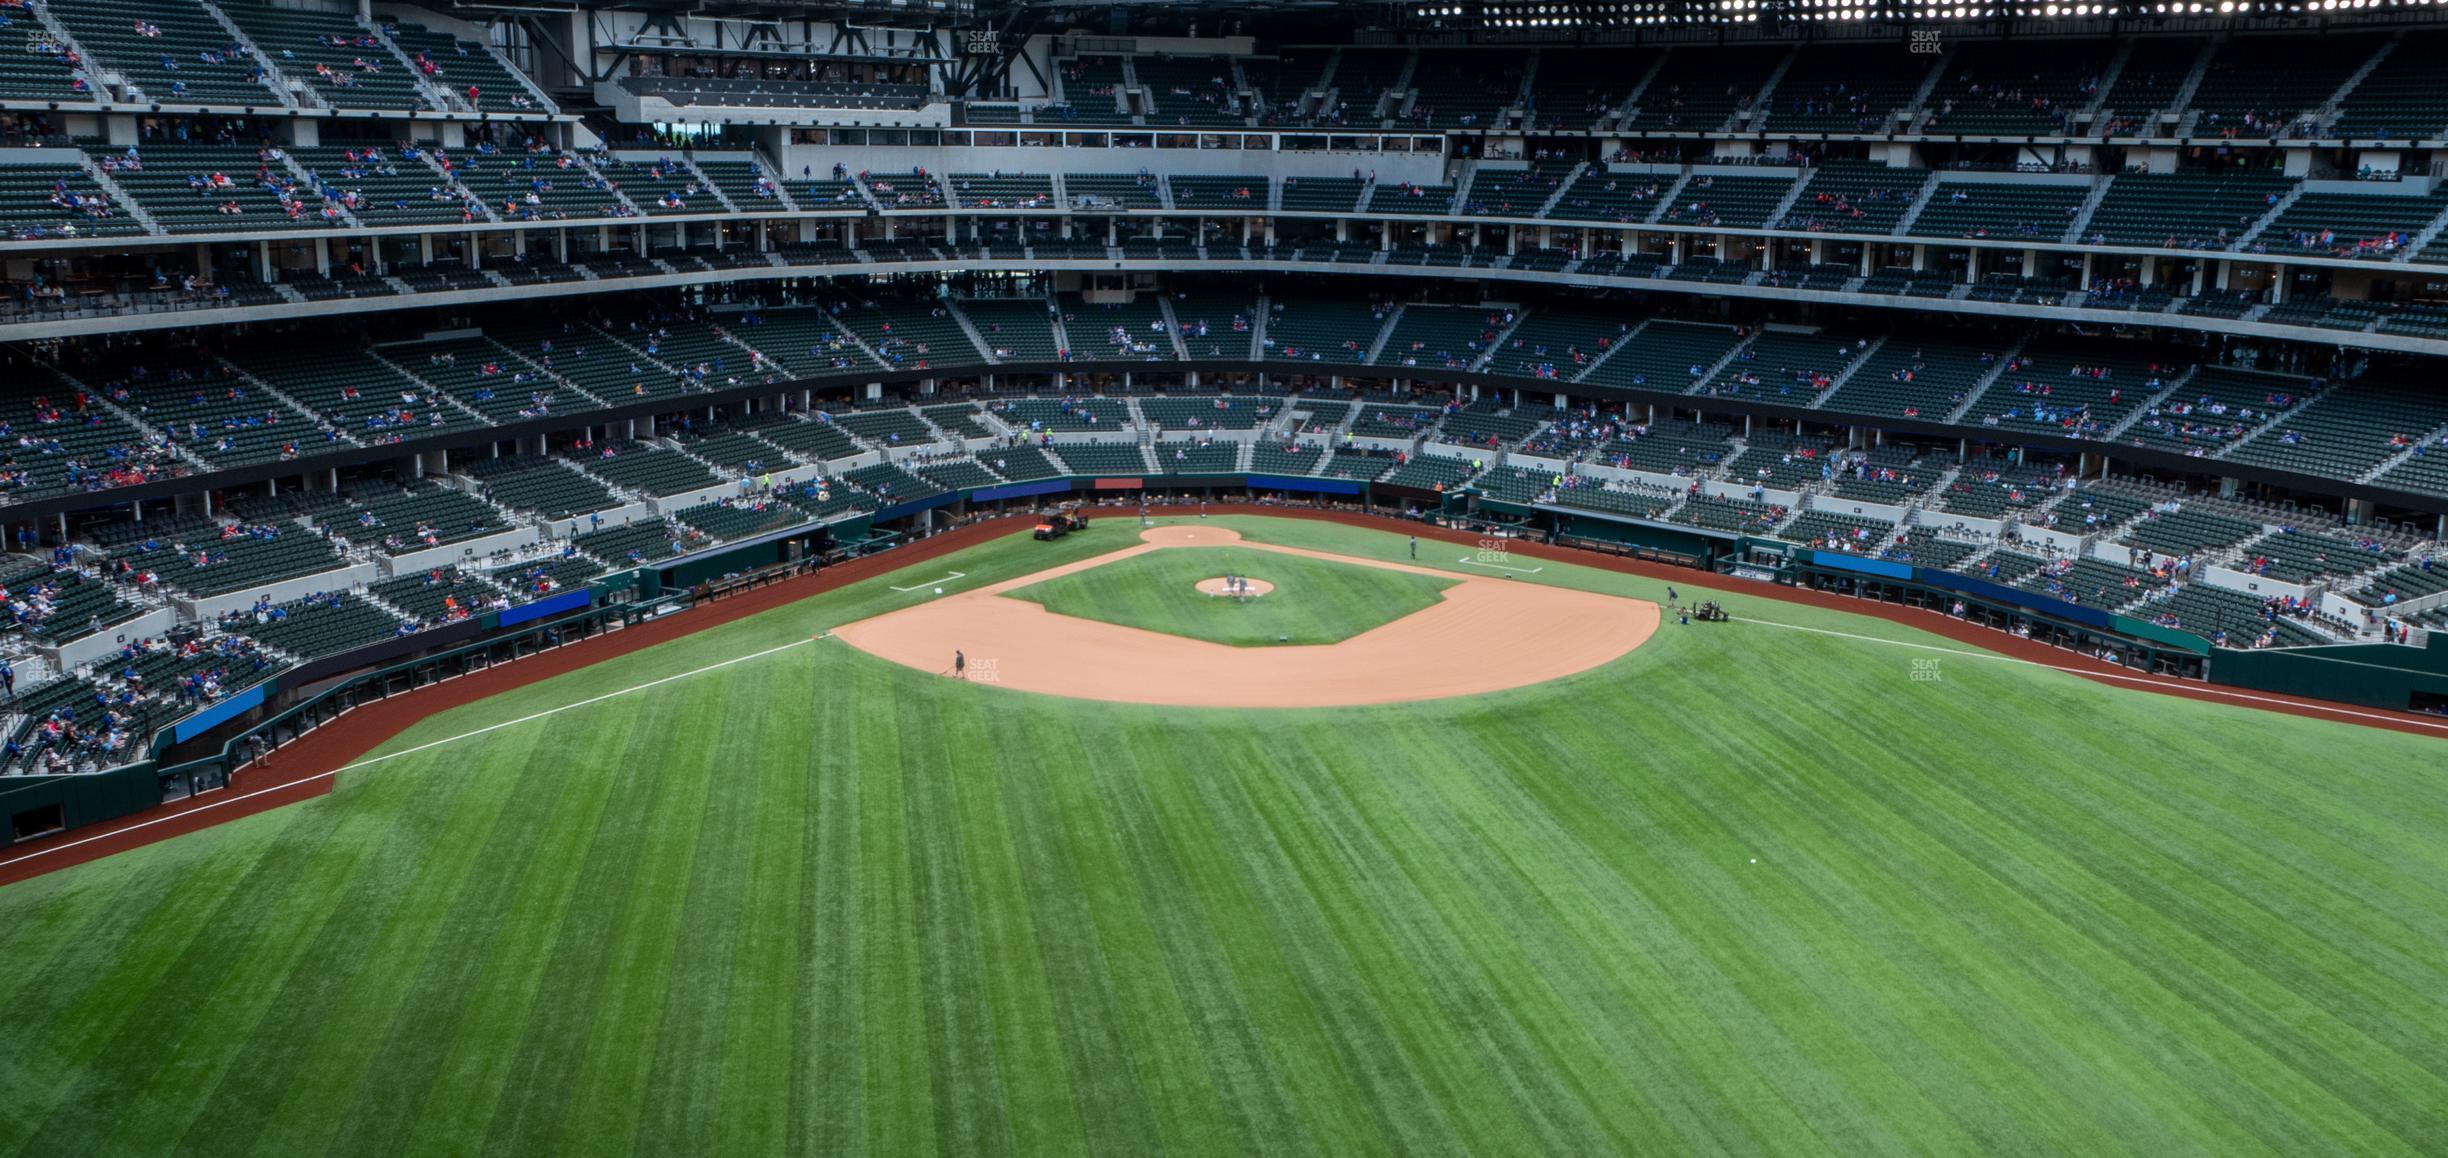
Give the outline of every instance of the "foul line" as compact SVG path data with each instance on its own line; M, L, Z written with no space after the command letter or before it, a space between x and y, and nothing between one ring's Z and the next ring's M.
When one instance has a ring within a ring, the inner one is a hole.
M340 773L362 768L616 698L774 654L831 637L828 631L809 637L643 683L382 755L365 758L333 769L277 785L221 799L109 832L45 847L0 862L1 868L99 841L110 840L157 825L178 821L205 812L335 777Z
M1737 622L1939 653L1946 655L2023 665L2087 678L2133 683L2190 697L2211 696L2243 702L2295 709L2310 709L2351 718L2410 725L2448 734L2448 725L2411 716L2369 712L2312 701L2277 698L2176 681L2160 677L2053 664L1990 652L1968 650L1903 640L1898 640L1748 617Z
M1491 563L1483 562L1466 557L1456 561L1462 565L1484 567L1524 574L1535 574L1543 571L1544 567L1535 567L1526 569Z
M925 581L911 587L891 587L890 590L901 593L907 593L922 590L934 584L966 577L965 573L954 571L941 579Z

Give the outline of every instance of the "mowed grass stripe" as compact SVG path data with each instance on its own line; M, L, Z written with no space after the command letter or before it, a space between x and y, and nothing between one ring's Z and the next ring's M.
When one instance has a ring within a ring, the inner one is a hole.
M630 895L628 884L647 832L656 820L656 794L673 780L622 761L580 780L563 781L570 767L541 750L528 762L535 792L577 792L585 796L583 839L538 850L532 872L548 886L520 892L506 936L487 948L493 959L475 994L479 1001L501 997L503 1008L457 1019L440 1078L424 1095L426 1112L459 1115L479 1124L482 1151L494 1154L532 1154L548 1149L575 1094L570 1086L610 960L604 949ZM636 706L599 707L574 712L572 726L598 736L614 752L635 744L642 722ZM410 1153L447 1152L446 1148L419 1137Z
M334 1153L374 1155L472 1150L486 1126L486 1105L472 1106L461 1085L471 1060L453 1055L462 1023L523 1019L533 990L501 984L493 970L528 939L549 935L552 925L536 916L535 898L576 887L566 873L532 868L555 865L554 850L582 845L610 786L608 778L581 784L557 785L558 771L531 755L549 743L542 735L505 742L437 774L494 778L514 787L500 816L480 841L461 833L478 846L475 874L427 925L436 944L418 969L387 973L399 995L386 1024L366 1036L373 1055L352 1096L326 1103L343 1109L317 1122L286 1127L295 1136L330 1136L329 1147L295 1146L290 1153L322 1148ZM423 1123L413 1134L390 1126L405 1119ZM507 1065L507 1056L475 1062ZM437 1088L450 1091L438 1099L428 1095ZM275 1126L268 1138L289 1136Z
M2141 999L2156 1000L2156 986L2123 968L2124 957L2102 957L2096 950L2117 951L2114 945L2097 941L2094 917L2074 915L2044 902L2070 891L2099 891L2102 883L2068 862L2039 867L2016 863L2004 848L2025 846L2030 836L2004 816L1995 825L1984 825L1985 809L1959 806L1968 795L1988 796L1987 783L1974 793L1955 786L1966 774L1934 754L1915 752L1895 759L1924 765L1908 776L1876 775L1875 798L1891 802L1913 800L1925 792L1955 797L1959 805L1907 812L1923 837L1938 840L1982 873L2002 875L2015 889L2018 901L2031 902L2038 919L2029 930L2026 953L2044 953L2053 949L2065 955L2049 980L2070 987L2067 995L2088 1005L2076 1022L2086 1033L2099 1034L2105 1012L2092 982L2138 987ZM2145 1118L2171 1118L2191 1112L2197 1124L2214 1125L2223 1131L2234 1129L2238 1118L2227 1108L2212 1110L2160 1101ZM1814 704L1814 694L1838 695L1841 678L1821 665L1797 664L1797 670L1812 673L1791 703ZM2127 1069L2121 1090L2193 1094L2189 1087L2163 1088L2162 1075L2146 1062ZM1841 783L1846 770L1871 767L1856 754L1842 753L1820 760L1822 783ZM1721 742L1746 746L1779 729L1760 729ZM1785 735L1808 734L1809 720L1795 719ZM2008 735L1999 733L1997 746L1967 745L1975 750L2005 751ZM2010 777L2020 770L2000 762L1990 779ZM1695 815L1722 807L1722 802L1711 798L1698 803ZM1742 761L1739 755L1729 758L1728 767L1779 765ZM1994 912L2018 912L2026 906L2019 904L1985 907ZM1975 833L2005 842L2003 846L1965 839ZM2190 1008L2171 1004L2168 1014L2189 1017ZM2094 1045L2114 1047L2120 1040L2110 1033ZM2240 1135L2229 1144L2246 1144ZM2051 853L2057 850L2031 842Z
M1343 748L1320 753L1331 775L1314 783L1319 799L1330 802L1324 817L1360 855L1387 867L1362 878L1379 892L1378 903L1389 911L1419 914L1402 931L1413 952L1423 955L1449 1021L1475 1028L1482 1060L1544 1152L1590 1152L1622 1145L1606 1128L1589 1082L1602 1081L1608 1068L1602 1060L1557 1053L1564 1029L1541 1035L1531 1024L1569 1016L1544 1003L1548 995L1535 981L1536 972L1563 964L1523 957L1473 896L1469 884L1446 875L1421 853L1431 839L1404 821L1399 798L1419 791L1414 784L1389 778L1388 770L1414 765L1416 737L1383 732L1337 736Z
M700 978L674 973L671 961L680 953L689 892L714 789L737 765L720 758L730 741L707 736L719 775L668 778L651 766L633 769L637 797L653 800L627 872L600 877L604 888L626 893L609 925L573 924L564 934L590 937L579 944L602 962L581 1052L565 1056L557 1083L567 1083L556 1151L610 1154L632 1146L643 1131L646 1103L693 1096L687 1084L658 1088L648 1084L660 1051L661 1016L678 989L696 992ZM650 734L674 734L687 722L721 712L721 690L701 681L673 687L641 711L632 725Z
M2436 1073L2448 1060L2448 1042L2407 1037L2408 1014L2424 1009L2435 1017L2446 1011L2441 995L2448 990L2448 963L2427 952L2394 915L2366 903L2345 888L2347 878L2288 865L2279 856L2260 852L2269 842L2246 839L2254 826L2220 815L2217 823L2168 806L2166 795L2102 778L2066 790L2059 799L2081 802L2116 833L2112 846L2122 851L2117 877L2126 889L2177 924L2201 928L2238 966L2259 969L2285 988ZM2311 960L2294 965L2281 950L2280 930L2302 934ZM2000 795L2039 810L2056 802L2034 797L2027 785L2008 783ZM2448 1088L2434 1104L2448 1106Z
M1077 763L1067 767L1048 765L1039 770L1037 790L1052 804L1059 834L1053 852L1065 860L1088 908L1084 932L1091 937L1095 956L1081 961L1105 972L1120 1038L1139 1059L1175 1059L1133 1070L1164 1149L1179 1152L1216 1144L1231 1135L1217 1089L1151 923L1143 883L1128 870L1120 825L1096 786L1095 763L1122 758L1109 738L1096 737L1106 742L1084 744Z
M902 766L938 769L937 775L908 778L902 823L912 834L910 871L916 924L911 938L920 954L920 988L937 1136L945 1150L966 1155L1007 1154L1014 1144L1006 1084L994 1043L998 1030L982 952L976 886L967 867L966 828L956 784L978 773L969 757L988 738L972 717L949 729L923 707L898 698Z
M1081 867L1072 855L1063 813L1047 781L1068 774L1068 765L1047 768L1042 750L1004 765L1003 804L1017 842L1029 910L1036 917L1034 949L1043 963L1054 1013L1064 1043L1068 1084L1075 1094L1090 1153L1141 1154L1160 1152L1165 1146L1156 1094L1148 1088L1139 1071L1173 1063L1135 1050L1125 1025L1115 968L1107 962L1093 912L1096 898L1082 874L1102 871L1102 866Z
M2386 978L2355 966L2313 927L2293 961L2283 962L2261 951L2248 927L2276 916L2224 882L2201 878L2148 847L2133 843L2120 810L2096 809L2108 833L2096 841L2061 822L2023 786L2003 781L1981 800L1996 811L2013 802L2027 804L2023 822L2046 849L2093 848L2088 870L2145 912L2133 916L2131 960L2308 1082L2363 1114L2403 1105L2409 1117L2340 1122L2356 1134L2379 1122L2408 1142L2446 1124L2438 1107L2448 1107L2448 1085L2338 1017L2340 974L2379 988ZM2390 986L2391 993L2372 995L2374 1017L2435 1003L2426 993ZM2315 1008L2315 996L2331 997L2332 1008Z
M797 1004L802 964L803 879L808 835L813 829L814 746L803 733L810 723L816 650L810 649L805 665L794 660L782 677L766 679L760 721L741 794L750 804L742 826L746 845L727 963L728 985L718 1042L698 1061L714 1070L714 1121L697 1138L709 1139L714 1153L772 1154L790 1148Z
M1257 1024L1243 998L1221 945L1230 934L1206 920L1199 884L1188 876L1175 846L1194 844L1209 838L1195 824L1161 824L1147 795L1146 768L1182 767L1190 754L1179 747L1180 735L1136 730L1095 746L1086 765L1091 784L1101 796L1123 863L1115 866L1139 886L1139 912L1155 944L1153 955L1182 1011L1208 1081L1219 1097L1217 1109L1229 1122L1233 1147L1247 1152L1276 1146L1293 1153L1310 1147L1305 1128L1288 1110L1292 1099L1263 1046Z
M369 1059L364 1047L379 1037L404 989L382 974L389 968L414 968L432 944L431 930L463 888L490 827L502 816L516 784L508 778L458 777L433 784L435 811L415 813L379 832L357 872L325 882L341 896L308 952L315 959L372 963L347 972L290 969L252 1032L224 1043L236 1055L180 1142L188 1150L233 1152L257 1148L276 1153L302 1150L297 1140L267 1146L261 1132L293 1118L264 1112L292 1099L310 1105L351 1091Z
M1169 926L1168 959L1176 973L1195 972L1202 1034L1221 1054L1218 1081L1233 1085L1238 1104L1226 1105L1241 1131L1236 1144L1295 1153L1357 1153L1364 1147L1358 1123L1317 1113L1321 1096L1331 1094L1336 1102L1357 1102L1359 1092L1332 1049L1312 990L1298 982L1278 940L1265 934L1267 914L1245 879L1227 823L1214 812L1203 782L1233 775L1242 762L1218 757L1244 735L1239 729L1181 728L1141 737L1134 755L1148 767L1180 767L1180 774L1149 777L1112 762L1098 768L1107 791L1118 796L1134 833L1147 824L1143 856L1163 869L1152 898Z
M1395 770L1420 765L1437 745L1406 729L1345 737L1353 751L1328 756L1336 788L1373 845L1373 853L1394 865L1412 894L1407 903L1437 915L1422 934L1464 986L1456 1016L1475 1022L1548 1152L1626 1151L1655 1140L1656 1122L1639 1091L1640 1067L1598 1045L1586 1027L1606 1010L1570 1004L1550 982L1605 965L1578 945L1550 940L1526 918L1536 909L1502 862L1467 832L1469 820L1447 800L1429 801L1439 787L1460 777L1401 777ZM1336 759L1363 752L1374 758L1370 762ZM1457 753L1464 765L1475 763L1468 751Z
M1382 908L1375 873L1393 871L1375 860L1333 802L1319 788L1330 773L1318 751L1332 747L1325 735L1311 735L1288 753L1292 774L1269 782L1254 801L1291 868L1324 917L1331 936L1358 965L1350 984L1385 1011L1385 1023L1432 1098L1449 1108L1449 1134L1435 1149L1526 1154L1538 1150L1538 1139L1505 1074L1485 1056L1478 1020L1494 1011L1463 1009L1466 996L1426 949L1417 912ZM1416 1112L1407 1107L1394 1107L1393 1114Z
M145 889L87 890L74 883L74 874L55 874L10 888L35 905L58 904L85 919L68 922L92 934L65 942L49 962L25 962L27 973L8 1009L24 1030L0 1039L15 1046L0 1050L0 1090L0 1152L40 1154L36 1139L48 1127L53 1146L73 1135L100 1129L109 1108L71 1099L70 1091L84 1084L92 1068L130 1024L147 996L186 983L177 970L185 950L199 939L222 935L214 920L225 902L249 883L248 868L276 843L289 820L269 816L226 827L220 839L186 844L174 855L139 859L163 871L127 872L128 884ZM63 1107L80 1120L49 1125L54 1110Z
M790 704L787 713L796 716L803 663L778 664L765 684L774 695L744 704L726 703L720 687L688 688L678 707L684 713L721 712L738 723L708 738L711 760L726 772L709 778L674 929L662 962L645 961L642 971L662 974L661 1012L639 1033L652 1032L636 1052L652 1056L652 1065L642 1079L631 1142L633 1152L646 1155L668 1154L674 1139L709 1139L719 1127L729 1008L735 985L735 948L748 923L746 893L752 887L762 764L788 760L793 751L775 745L773 701Z
M601 1152L628 1143L635 1129L636 1097L653 1052L640 1041L658 1009L679 893L674 881L684 880L711 776L671 777L648 765L620 768L622 785L606 812L581 877L589 883L563 911L543 982L566 995L549 1016L530 1020L497 1101L487 1149L497 1154ZM617 728L632 735L666 736L688 716L674 709L674 698L658 697L628 708Z
M377 1121L405 1101L363 1101L368 1092L389 1100L421 1087L407 1071L393 1077L382 1067L436 1054L431 1026L420 1024L414 1041L398 1040L402 1011L436 984L463 1002L467 992L458 979L475 955L453 953L450 931L497 920L497 902L525 860L510 850L533 839L535 829L546 822L554 796L537 792L514 775L465 775L460 807L419 833L433 852L429 882L407 887L379 941L356 957L360 967L326 980L346 990L329 1000L330 1013L302 1048L277 1089L260 1098L223 1097L228 1109L261 1120L253 1149L266 1154L320 1153L333 1147L352 1124L369 1118L318 1115L315 1107L360 1105ZM538 736L505 737L503 755L534 749ZM401 888L397 880L385 874L372 879L379 888ZM265 1045L282 1045L282 1037L260 1034ZM381 912L379 898L362 902Z
M2063 1083L2062 1016L2043 1015L2020 997L2028 980L2015 966L2027 927L1973 914L1948 900L1980 867L1957 857L1927 855L1919 833L1875 805L1878 792L1848 793L1862 769L1853 761L1796 762L1803 754L1789 751L1741 753L1758 804L1712 799L1710 808L1731 813L1750 838L1742 852L1762 853L1760 872L1804 891L1847 936L1845 964L1864 974L1859 983L1870 998L1845 1008L1880 1025L1889 1048L1914 1055L1913 1078L1987 1147L2019 1135L2035 1135L2060 1153L2115 1149L2118 1132L2095 1120L2100 1109ZM1965 942L1984 945L1988 952L1965 952Z
M1270 823L1253 805L1260 793L1271 793L1287 737L1218 728L1206 740L1212 774L1183 776L1178 782L1195 791L1240 887L1255 911L1243 939L1266 945L1272 952L1244 954L1254 968L1281 968L1271 1039L1280 1051L1306 1059L1278 1061L1279 1068L1333 1080L1309 1086L1312 1135L1330 1141L1327 1152L1426 1152L1449 1144L1459 1130L1406 1054L1395 1025L1411 1013L1378 1000L1362 961L1349 954L1325 909ZM1268 989L1245 982L1244 991L1262 995Z
M165 976L172 981L142 994L106 1053L86 1065L81 1082L56 1108L48 1129L31 1142L28 1150L48 1154L121 1153L158 1146L184 1133L224 1071L231 1054L265 1014L278 987L265 982L291 968L334 909L349 871L388 826L381 811L331 810L287 819L282 835L245 868L240 886L219 898L210 918L213 935L189 941ZM414 786L389 785L369 789L369 798L413 796Z
M888 696L870 696L870 687L846 676L839 649L820 655L819 691L811 706L815 724L809 744L817 792L804 826L797 944L800 967L792 1011L795 1028L790 1093L790 1152L806 1154L859 1152L865 1141L864 1102L857 1089L864 1081L863 984L866 945L861 931L864 920L862 776L854 774L869 717L889 705Z
M1008 740L1009 717L987 713L948 713L940 724L945 744L960 755L948 767L960 828L967 843L964 860L972 890L966 900L976 924L984 995L995 1031L994 1046L1012 1147L1021 1153L1078 1153L1086 1150L1089 1136L1066 1048L1068 1042L1039 943L1041 916L1036 912L1004 785L1025 776L1029 750Z
M2088 1004L2093 1033L2104 1025L2135 1033L2148 1023L2165 1035L2151 1065L2175 1077L2190 1097L2209 1097L2212 1104L2193 1113L2192 1125L2221 1134L2241 1129L2252 1133L2227 1139L2235 1149L2284 1149L2301 1146L2344 1124L2350 1137L2369 1132L2332 1120L2305 1136L2300 1112L2330 1117L2343 1108L2321 1091L2308 1088L2279 1061L2239 1039L2198 1003L2205 994L2171 975L2163 953L2199 950L2199 944L2170 946L2141 904L2074 858L2095 849L2061 850L1981 806L1979 796L1929 779L1894 783L1895 798L1922 807L1922 828L2010 883L2023 901L2046 913L2055 924L2035 945L2053 947L2063 956L2064 966L2053 978L2069 995Z
M1556 811L1555 799L1531 789L1526 778L1549 774L1574 777L1579 759L1573 742L1594 735L1577 727L1615 728L1611 721L1573 720L1551 711L1540 716L1538 728L1497 736L1485 750L1471 753L1490 768L1510 770L1512 776L1436 777L1397 801L1446 852L1441 859L1461 865L1484 859L1474 883L1489 896L1489 918L1518 925L1522 939L1553 946L1552 955L1585 957L1586 965L1543 970L1557 982L1560 999L1573 1003L1575 1024L1589 1029L1617 1066L1627 1067L1622 1084L1644 1094L1648 1131L1672 1127L1684 1138L1709 1138L1720 1149L1755 1149L1762 1139L1752 1131L1755 1111L1782 1108L1773 1093L1729 1101L1727 1082L1708 1073L1727 1053L1719 1042L1691 1049L1692 1028L1658 1020L1662 1013L1688 1004L1695 995L1656 960L1650 943L1656 923L1631 905L1592 903L1592 899L1621 893L1621 884Z
M865 1150L880 1151L895 1142L913 1151L950 1151L949 1139L941 1138L933 1105L936 1059L927 1047L926 991L917 929L930 916L920 911L912 862L912 834L907 819L910 779L902 775L906 728L932 726L910 720L891 705L876 704L860 723L850 748L855 760L844 772L858 780L858 873L855 886L862 895L858 925L841 933L858 937L861 953L860 970L841 981L861 989L857 1033L870 1044L891 1046L863 1051L861 1081L836 1095L858 1099L862 1114L860 1141Z

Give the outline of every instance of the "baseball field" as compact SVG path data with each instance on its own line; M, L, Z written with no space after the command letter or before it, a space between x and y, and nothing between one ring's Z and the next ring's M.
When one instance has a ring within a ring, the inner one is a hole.
M2448 1120L2448 741L2116 688L1993 655L1886 620L1771 601L1731 585L1732 624L1675 623L1661 581L1468 551L1330 523L1240 517L1172 523L1210 538L1143 545L1132 519L1045 544L1019 534L431 717L340 777L330 795L0 889L0 1155L1448 1154L2440 1154ZM1407 665L1354 669L1341 680L1428 691L1528 676L1551 651L1604 643L1555 676L1492 691L1315 708L1231 707L1199 656L1337 672L1334 657L1483 598L1551 606L1574 631L1513 633L1482 615ZM962 625L997 600L1080 641L1166 640L1170 698L1032 690L1112 662L962 635L970 679L946 678L950 654L887 658L884 643ZM1182 588L1228 571L1271 583L1246 605Z

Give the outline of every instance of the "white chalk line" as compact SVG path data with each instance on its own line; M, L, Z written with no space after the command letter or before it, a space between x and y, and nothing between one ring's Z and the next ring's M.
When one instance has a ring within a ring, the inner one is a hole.
M911 587L891 587L890 590L901 593L908 593L923 590L932 585L966 577L966 573L955 571L940 579L925 581Z
M2155 689L2175 690L2187 696L2212 696L2245 703L2273 705L2290 709L2309 709L2350 718L2409 725L2448 734L2448 722L2433 722L2409 715L2370 712L2312 701L2263 696L2219 688L2208 684L2179 681L2160 677L2052 664L2001 654L1884 638L1755 618L1746 618L1736 622L1939 653L1945 655L2021 665L2095 679L2132 683Z
M831 637L830 631L697 668L379 756L368 757L337 768L273 786L225 798L105 833L44 847L0 861L1 868L163 824L183 820L194 815L332 778L343 772L355 770L631 694L767 656Z

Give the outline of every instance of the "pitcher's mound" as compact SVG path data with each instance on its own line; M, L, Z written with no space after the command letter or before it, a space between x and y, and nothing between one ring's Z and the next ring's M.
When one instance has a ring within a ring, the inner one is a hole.
M1201 580L1194 585L1199 592L1212 596L1222 596L1242 595L1254 597L1269 595L1274 589L1274 585L1268 581L1256 579L1242 579L1242 590L1238 592L1228 590L1226 578L1218 577Z

